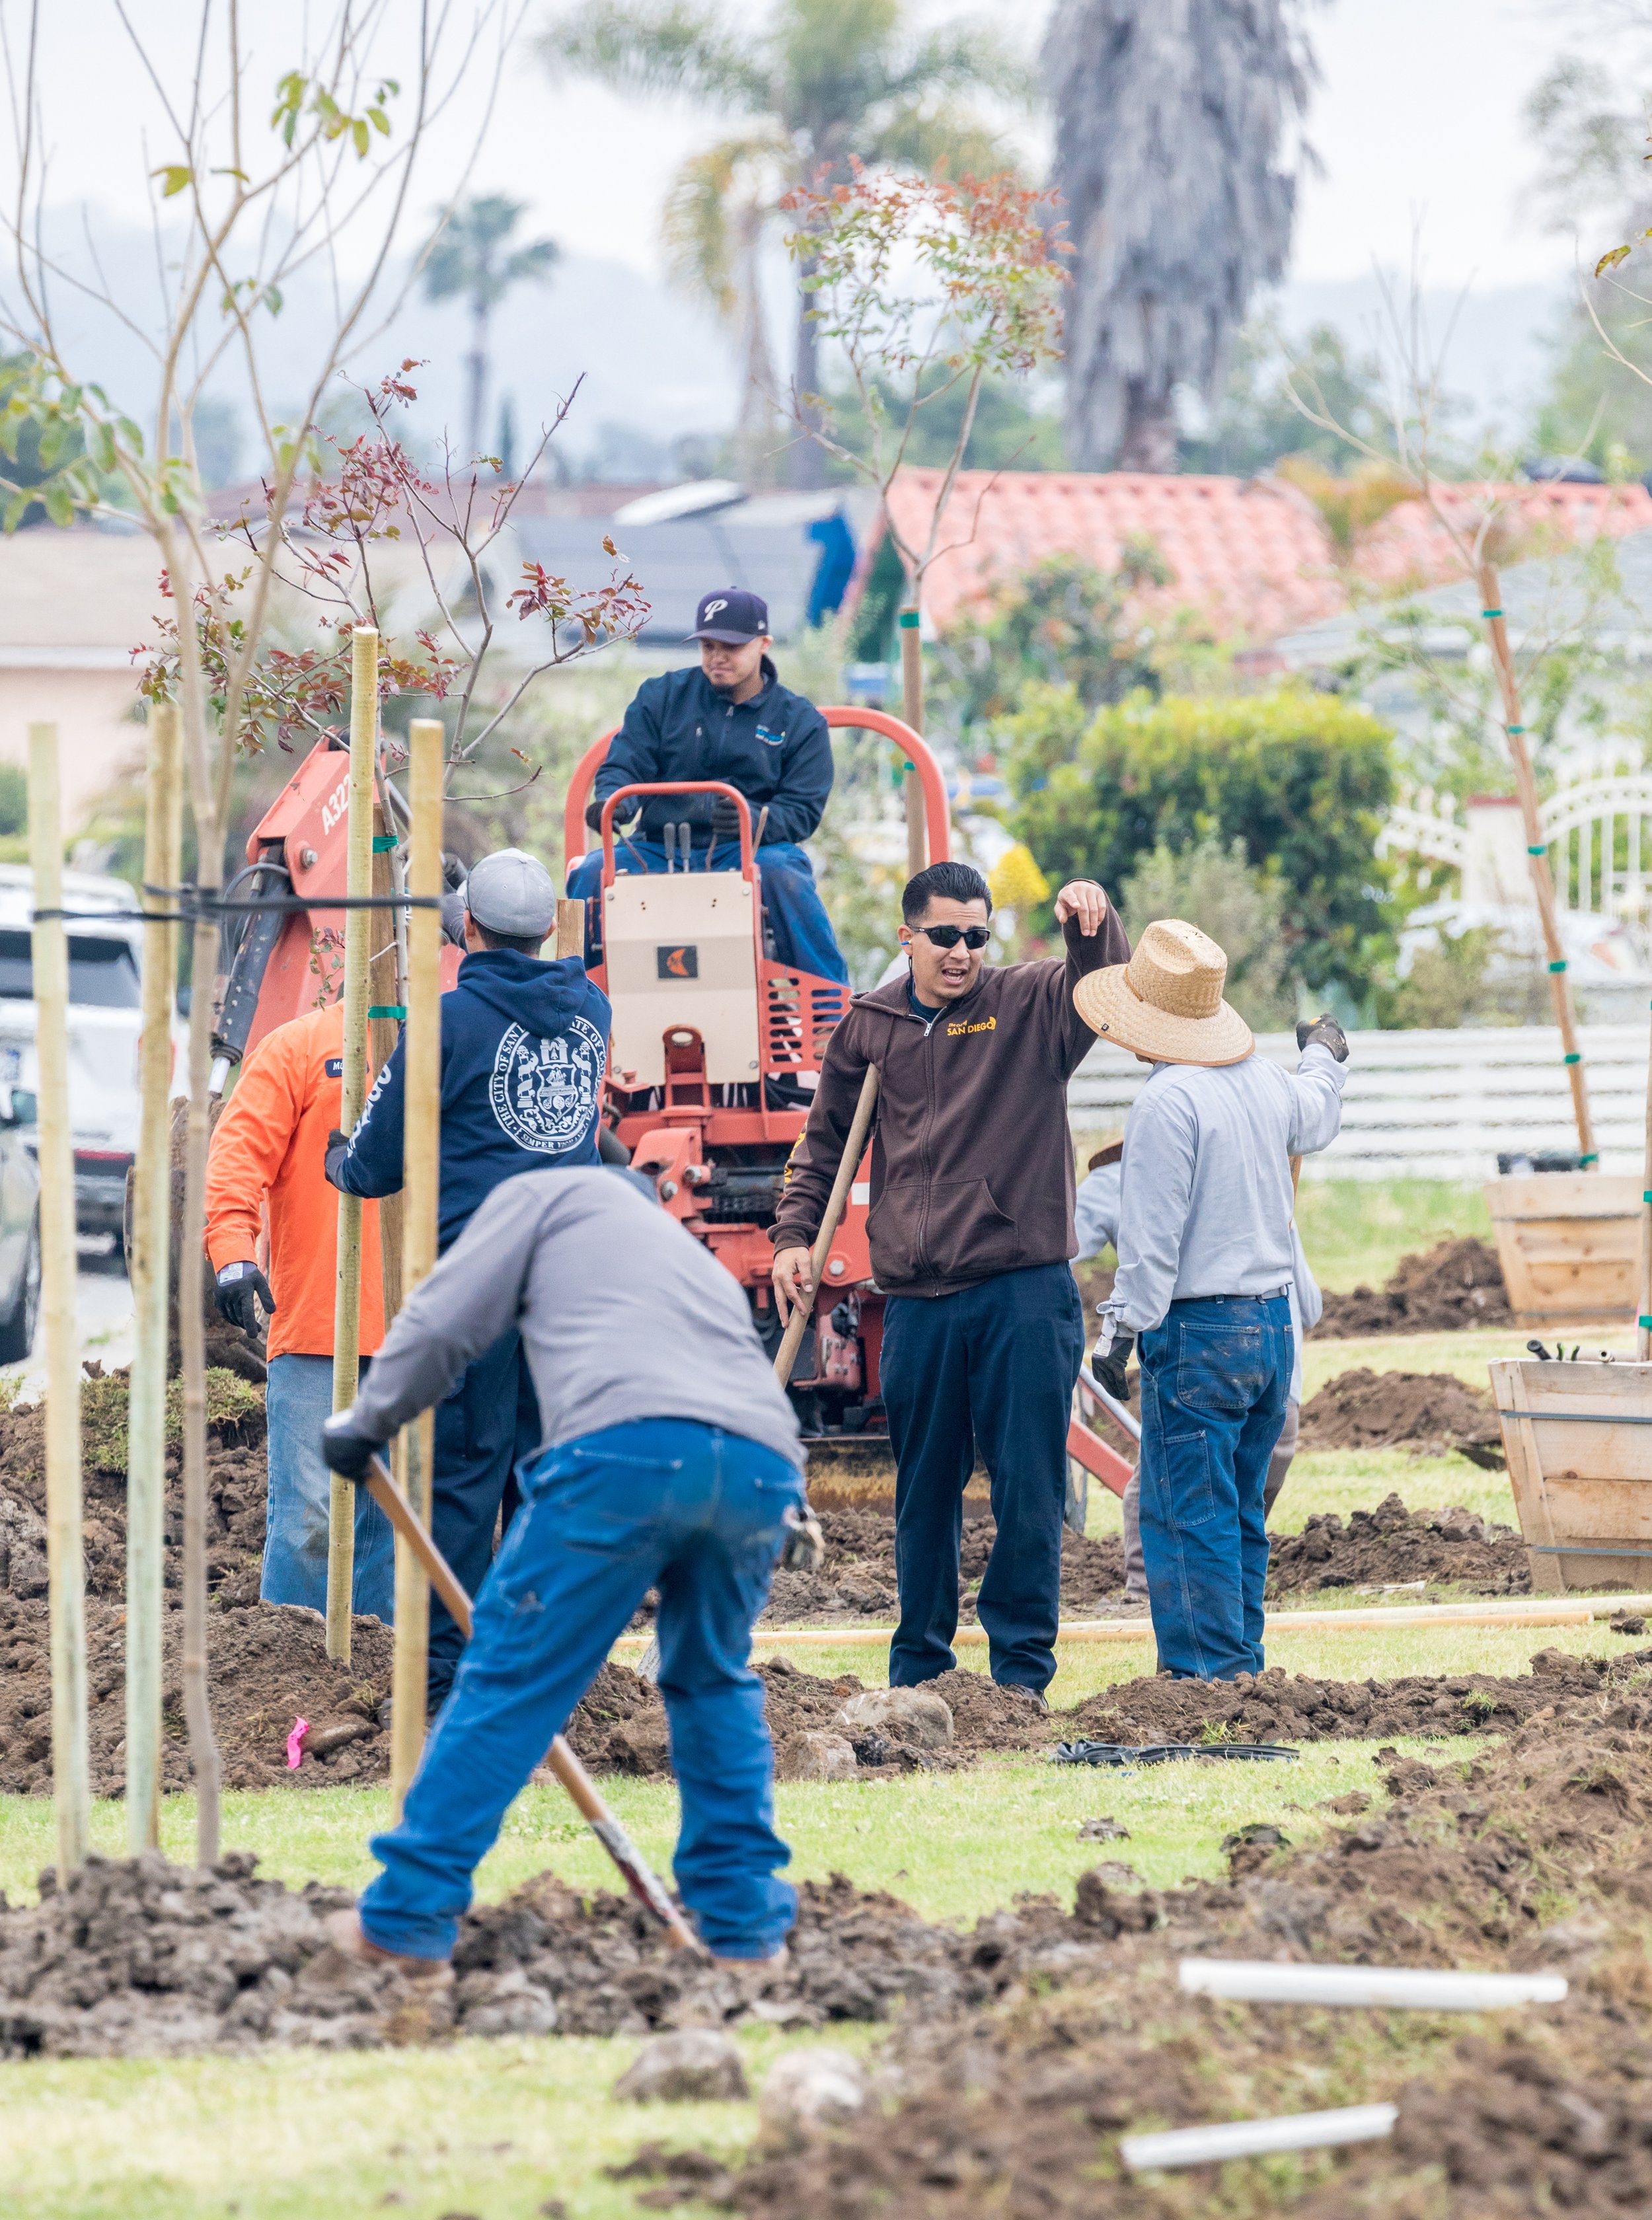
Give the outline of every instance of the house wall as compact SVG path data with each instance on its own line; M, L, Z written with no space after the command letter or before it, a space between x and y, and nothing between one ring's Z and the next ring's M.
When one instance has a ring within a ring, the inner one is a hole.
M66 829L72 831L84 822L103 795L130 772L142 770L146 733L133 714L139 698L132 670L0 667L0 763L27 766L28 724L36 721L55 721L59 735L63 813Z

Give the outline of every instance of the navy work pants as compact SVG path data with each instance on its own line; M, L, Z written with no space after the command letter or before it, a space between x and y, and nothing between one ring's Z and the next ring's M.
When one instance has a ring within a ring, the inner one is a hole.
M1294 1361L1289 1300L1284 1294L1269 1297L1219 1297L1173 1301L1162 1325L1141 1335L1138 1348L1142 1381L1139 1521L1149 1598L1160 1664L1176 1677L1228 1680L1263 1670L1263 1594L1269 1556L1264 1497L1271 1458L1283 1426Z
M503 1506L508 1525L515 1506L514 1469L539 1446L540 1430L537 1401L516 1331L513 1330L468 1366L452 1393L436 1407L432 1524L434 1540L469 1594L477 1594L492 1561L495 1529ZM458 1626L433 1590L430 1604L427 1700L433 1712L446 1699L464 1645Z
M774 937L776 960L782 964L847 985L847 970L818 892L808 857L800 845L770 841L757 850L762 895ZM663 872L667 866L664 843L641 838L618 836L615 842L616 873ZM689 866L695 870L739 869L739 840L719 840L708 856L706 832L696 827ZM568 898L589 900L601 890L602 854L600 847L581 859L568 876ZM588 911L587 964L601 960L599 906Z
M1068 1434L1072 1397L1083 1351L1082 1306L1070 1269L1063 1263L997 1275L949 1296L890 1299L886 1306L880 1374L896 1464L896 1561L901 1617L889 1653L891 1685L912 1686L936 1677L953 1667L963 1495L978 1450L989 1475L995 1536L976 1604L995 1681L1042 1691L1054 1675Z
M602 1430L549 1450L521 1475L522 1503L477 1600L473 1635L428 1740L399 1825L371 1843L383 1868L360 1900L363 1930L378 1946L421 1958L446 1959L471 1898L473 1870L495 1841L505 1812L559 1732L650 1587L659 1590L660 1680L683 1815L673 1874L702 1940L720 1957L769 1957L794 1924L796 1892L778 1875L791 1854L773 1827L773 1762L760 1679L749 1667L751 1630L766 1601L789 1509L802 1502L802 1475L785 1457L749 1439L684 1419L647 1419Z

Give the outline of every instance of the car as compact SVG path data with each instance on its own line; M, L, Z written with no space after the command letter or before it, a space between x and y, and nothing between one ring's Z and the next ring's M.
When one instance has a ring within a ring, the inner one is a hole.
M32 1353L39 1317L41 1275L38 1163L34 1142L37 1115L35 1095L22 1088L0 1083L0 1366L26 1362Z
M67 923L70 985L68 1032L71 1119L73 1137L78 1228L84 1235L114 1235L119 1253L128 1173L135 1156L140 1122L139 1042L141 1028L142 924L136 892L128 882L105 875L66 870L63 882L63 907L81 914ZM33 881L27 865L0 864L0 1088L37 1090L32 957ZM0 1268L0 1306L9 1283Z

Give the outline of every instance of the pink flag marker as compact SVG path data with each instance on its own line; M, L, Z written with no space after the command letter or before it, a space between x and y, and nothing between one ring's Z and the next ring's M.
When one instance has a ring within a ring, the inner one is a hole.
M301 1765L303 1754L302 1741L309 1730L309 1721L298 1717L286 1740L286 1762L289 1769L297 1769Z

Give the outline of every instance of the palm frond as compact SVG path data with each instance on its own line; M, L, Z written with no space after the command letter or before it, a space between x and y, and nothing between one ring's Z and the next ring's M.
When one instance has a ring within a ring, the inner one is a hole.
M587 3L553 21L533 41L538 55L553 77L582 76L620 91L678 95L718 108L763 111L769 106L772 91L750 39L739 37L714 7L693 5L693 0L587 0Z
M737 322L744 311L738 264L742 231L737 215L767 219L783 189L779 166L786 147L778 134L734 137L685 160L671 184L662 217L661 236L669 278L683 290L707 300L726 321Z

